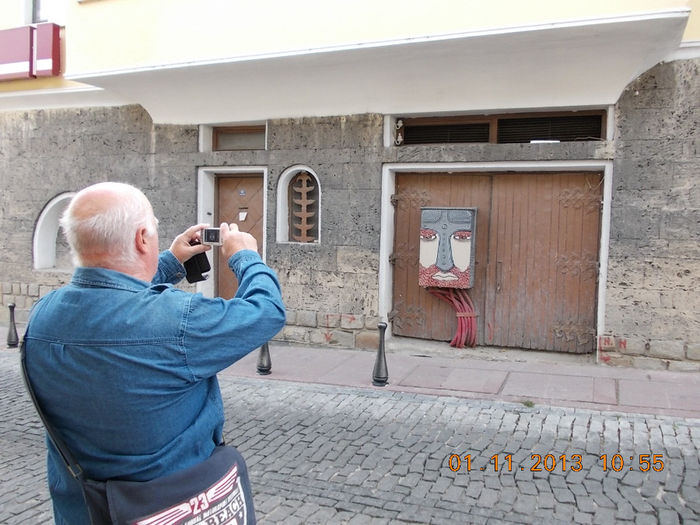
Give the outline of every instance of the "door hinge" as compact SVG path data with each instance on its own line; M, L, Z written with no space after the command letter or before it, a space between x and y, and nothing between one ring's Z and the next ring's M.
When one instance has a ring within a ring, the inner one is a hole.
M391 205L395 207L398 205L399 196L396 194L392 194L390 198Z
M393 265L395 265L396 261L398 258L398 256L394 253L392 253L389 257L388 259L390 264Z

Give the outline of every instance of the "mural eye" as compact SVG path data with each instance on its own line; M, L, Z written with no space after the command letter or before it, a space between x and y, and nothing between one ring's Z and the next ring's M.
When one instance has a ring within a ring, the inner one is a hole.
M457 231L453 233L453 239L460 241L465 241L471 239L471 232L469 231Z
M420 233L421 240L429 241L437 238L437 233L435 230L429 229L422 229L421 228Z

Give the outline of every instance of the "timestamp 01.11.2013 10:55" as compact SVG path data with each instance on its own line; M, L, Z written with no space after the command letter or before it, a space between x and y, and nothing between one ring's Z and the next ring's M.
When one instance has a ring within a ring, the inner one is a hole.
M447 458L450 470L454 472L489 471L497 472L502 471L511 472L515 471L548 472L558 471L563 472L573 471L577 472L585 469L583 454L531 454L529 461L525 464L518 465L514 463L512 454L495 454L489 457L486 463L469 454L458 454L454 453ZM625 455L618 453L616 454L602 454L598 456L597 464L605 471L637 470L643 472L655 471L659 472L665 470L664 454L645 454Z

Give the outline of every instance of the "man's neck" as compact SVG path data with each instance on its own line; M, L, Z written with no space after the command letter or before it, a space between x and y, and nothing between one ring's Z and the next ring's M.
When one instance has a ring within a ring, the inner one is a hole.
M144 262L138 259L133 263L126 263L112 257L83 257L82 264L83 266L103 268L119 272L147 282L151 282L153 278L153 274L149 274L149 271Z

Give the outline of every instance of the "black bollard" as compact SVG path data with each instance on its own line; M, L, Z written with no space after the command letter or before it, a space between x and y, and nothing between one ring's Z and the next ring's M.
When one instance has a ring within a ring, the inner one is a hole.
M271 373L271 359L269 350L268 343L265 343L260 349L257 362L257 373L261 375L267 375Z
M373 386L385 386L388 381L388 372L385 353L385 333L387 326L387 324L383 322L378 323L378 328L380 332L379 345L374 367L372 379Z
M10 324L7 337L7 347L14 348L18 346L19 342L18 335L16 327L14 310L15 308L15 304L11 303L8 305L10 314Z

